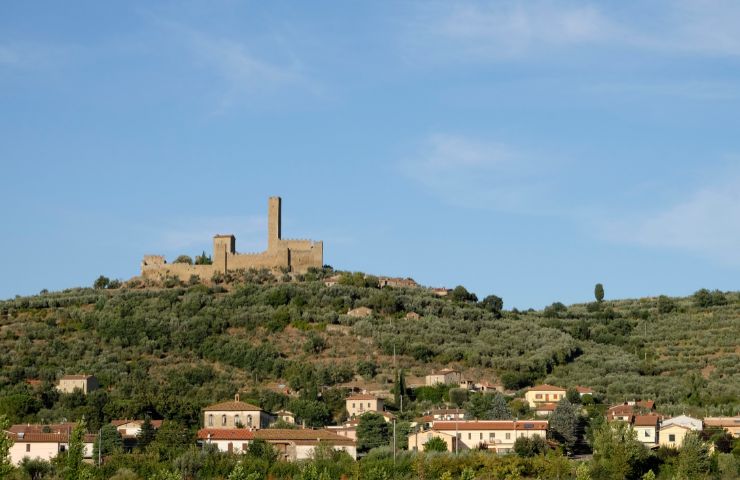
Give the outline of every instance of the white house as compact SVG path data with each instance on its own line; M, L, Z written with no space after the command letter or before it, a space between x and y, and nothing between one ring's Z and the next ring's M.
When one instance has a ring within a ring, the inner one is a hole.
M10 450L10 459L12 464L19 465L24 458L50 460L69 449L69 440L71 432L76 424L42 425L33 424L29 425L13 425L7 432L14 443ZM83 455L85 459L92 460L93 446L96 436L92 434L86 434L83 441L85 446Z
M252 431L244 429L214 429L206 428L198 431L198 439L207 444L215 444L221 452L240 453L246 451L253 440L258 439L264 440L272 445L283 460L292 461L310 459L315 448L320 444L329 446L334 450L347 452L354 460L357 456L356 442L349 438L324 430L298 429L267 429Z
M431 430L453 435L457 438L457 446L458 450L483 448L500 453L507 453L511 451L517 438L523 437L530 438L537 436L545 439L548 425L548 421L515 421L501 420L489 421L468 420L464 421L437 421L433 423Z

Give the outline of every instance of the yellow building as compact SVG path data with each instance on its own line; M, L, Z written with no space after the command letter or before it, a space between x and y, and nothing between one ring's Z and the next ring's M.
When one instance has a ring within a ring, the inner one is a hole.
M661 421L659 433L659 445L674 448L680 448L687 433L691 431L702 431L703 427L702 420L683 415Z
M350 396L346 400L346 408L348 415L350 418L363 415L364 413L371 412L383 413L384 405L383 399L375 397L374 395L366 394L358 394Z
M270 420L270 416L258 407L238 400L240 395L236 394L234 401L223 402L209 406L204 409L204 428L232 429L241 428L245 428L255 430L268 427Z
M566 393L566 389L559 387L545 384L543 385L539 385L531 388L525 393L525 397L531 408L537 408L540 404L551 403L556 403L565 398Z
M86 375L65 375L61 377L57 385L57 390L63 393L71 393L76 389L80 389L82 393L87 394L95 390L99 387L97 379L92 375Z

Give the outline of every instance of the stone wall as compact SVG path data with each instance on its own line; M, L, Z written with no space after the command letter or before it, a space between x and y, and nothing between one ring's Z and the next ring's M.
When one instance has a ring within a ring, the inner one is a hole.
M153 278L177 277L181 280L187 281L191 276L196 275L202 280L210 280L216 272L225 273L230 271L267 268L274 271L285 270L297 273L304 273L311 267L319 268L323 267L323 242L310 240L282 240L281 235L281 197L270 197L268 201L268 250L258 253L236 253L236 238L232 235L215 235L213 241L212 265L192 265L176 263L169 264L162 255L146 255L141 264L142 277Z

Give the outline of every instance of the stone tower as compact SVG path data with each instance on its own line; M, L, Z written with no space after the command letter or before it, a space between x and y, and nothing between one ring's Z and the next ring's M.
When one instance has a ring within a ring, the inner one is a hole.
M269 197L268 202L268 251L274 251L279 245L281 238L281 197Z

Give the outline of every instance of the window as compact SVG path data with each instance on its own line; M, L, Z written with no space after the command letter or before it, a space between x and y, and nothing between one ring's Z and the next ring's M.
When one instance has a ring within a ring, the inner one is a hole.
M367 407L370 408L371 408L371 404L372 403L368 402Z
M227 417L224 413L224 415L222 415L222 420L221 422L222 426L226 426L227 424Z
M537 399L542 399L542 394L536 394L535 397Z
M511 439L511 433L506 432L508 433L505 434L505 436L507 440Z
M242 444L241 448L242 452L246 452L248 448L248 444L246 443L242 443Z
M651 436L650 435L650 431L649 430L645 430L644 432L644 436L647 437Z
M478 435L480 435L479 438L481 441L483 438L483 434L482 432Z
M468 435L468 439L471 440L472 438L472 433L469 432Z
M253 423L252 416L253 415L248 415L247 418L247 426L251 427Z
M356 407L356 405L353 401L352 406L352 408L355 409Z
M231 442L229 442L227 448L229 453L233 453L233 443Z
M495 433L493 432L491 433L489 433L489 439L495 439Z
M30 452L31 446L30 444L26 444L26 452Z
M239 414L237 414L234 416L234 420L235 426L239 425L241 423Z
M213 414L209 414L208 417L208 426L213 426Z
M674 442L676 441L675 436L675 434L669 434L668 438L669 442Z

